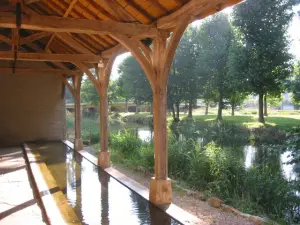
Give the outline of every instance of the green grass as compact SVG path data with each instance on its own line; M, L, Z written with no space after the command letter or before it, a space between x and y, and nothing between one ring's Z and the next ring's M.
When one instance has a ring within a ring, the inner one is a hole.
M266 121L265 125L261 123L257 122L257 117L253 116L223 116L223 122L247 127L248 128L269 127L274 127L285 130L300 125L300 116L271 116L265 117L265 121ZM193 117L197 125L198 124L209 123L215 120L217 116L213 115L206 115L208 116L201 115L197 115Z

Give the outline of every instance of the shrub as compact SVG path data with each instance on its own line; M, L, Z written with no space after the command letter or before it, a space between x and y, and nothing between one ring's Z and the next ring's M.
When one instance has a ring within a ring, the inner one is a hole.
M125 130L126 131L122 131L110 135L110 147L112 150L120 152L124 157L129 157L133 155L134 154L139 154L140 149L141 151L142 142L136 135L134 132L132 132Z

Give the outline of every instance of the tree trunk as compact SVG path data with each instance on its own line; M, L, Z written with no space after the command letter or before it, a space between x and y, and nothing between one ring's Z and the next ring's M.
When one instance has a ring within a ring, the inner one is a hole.
M192 117L193 105L193 103L191 99L189 101L189 106L188 117Z
M187 113L188 105L187 101L185 101L184 114L186 114Z
M125 113L129 112L128 111L128 99L126 97L125 102Z
M263 104L264 106L263 101L263 94L259 94L259 102L258 106L259 106L258 112L259 116L258 114L259 118L258 116L258 122L265 123L263 111Z
M223 97L222 93L220 93L218 105L218 111L217 120L220 121L222 120L222 116L223 102Z
M140 113L139 112L139 101L137 99L136 104L136 114Z
M265 94L264 97L264 116L268 116L267 102L267 94Z
M235 114L235 109L234 105L231 105L231 115L234 116Z
M205 110L205 115L209 115L208 114L209 103L206 103Z
M173 119L174 123L176 120L176 118L174 106L175 105L171 104L171 107Z
M179 119L179 115L180 107L179 109L180 105L178 101L176 104L177 116L176 114L177 120L177 121L181 120Z
M153 115L153 103L151 101L150 106L150 114Z

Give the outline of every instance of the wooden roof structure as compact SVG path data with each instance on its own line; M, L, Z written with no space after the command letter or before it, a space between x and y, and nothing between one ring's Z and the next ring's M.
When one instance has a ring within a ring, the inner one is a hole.
M83 54L80 56L76 56L78 60L94 63L103 57L106 58L117 51L119 53L125 50L113 34L118 33L139 40L143 40L144 43L149 45L149 38L153 37L162 32L168 34L183 16L190 15L192 20L202 18L219 11L228 6L235 4L241 0L131 0L2 0L0 3L0 41L10 46L19 45L18 51L19 53L18 60L28 60L35 55L29 55L23 54L20 52L35 53L44 53L53 54L53 59L51 55L43 54L45 58L48 62L62 62L64 66L71 70L72 64L65 59L55 54L61 54L70 60L69 54ZM15 33L17 27L16 14L16 3L21 3L21 12L20 31L17 38ZM14 52L0 52L0 59L10 60L14 60ZM58 63L54 64L48 63L53 68L58 68Z
M168 76L175 52L181 37L189 23L197 19L201 19L242 1L243 0L0 0L0 72L8 73L10 71L20 73L49 73L56 74L69 89L73 95L75 104L75 139L74 144L76 149L82 150L80 104L80 91L82 74L85 73L93 83L100 97L100 151L98 157L98 165L103 168L110 167L110 155L108 149L108 99L107 94L109 78L114 60L118 54L128 51L136 58L144 71L150 83L153 93L153 111L155 166L155 176L150 183L150 201L155 204L167 204L171 202L172 196L171 182L168 178L168 171L167 122L166 118L167 110L166 98ZM18 66L19 61L39 62L45 67L23 68ZM12 62L10 67L3 67L3 61ZM96 70L96 75L89 70L93 66ZM68 80L71 75L72 83Z

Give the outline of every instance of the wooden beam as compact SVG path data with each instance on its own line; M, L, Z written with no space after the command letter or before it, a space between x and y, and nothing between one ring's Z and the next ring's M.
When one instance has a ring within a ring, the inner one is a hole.
M73 48L77 51L81 53L89 54L93 54L90 50L85 47L74 39L73 38L71 35L64 33L57 33L57 35L56 36L66 44Z
M28 53L18 52L17 55L18 60L25 61L39 61L60 62L69 62L78 61L92 63L98 63L101 59L102 61L102 57L94 55L88 54L58 54L38 53ZM10 51L0 51L0 59L5 60L13 60L14 58L14 52Z
M75 33L96 34L100 35L109 34L119 34L131 36L142 36L150 37L157 36L161 31L155 27L155 25L134 24L130 23L126 23L110 21L103 21L83 19L65 18L49 16L27 15L23 15L22 20L21 29L36 30L52 32L60 32L67 33L65 32ZM14 13L1 13L0 18L0 27L5 28L16 28L16 19Z
M80 71L64 69L59 69L41 68L15 68L15 72L17 73L28 74L32 74L39 73L39 74L44 73L61 74L65 74L70 75L72 76L81 74L78 72ZM0 67L0 73L9 73L13 71L13 68L6 68Z
M20 40L20 44L23 45L27 44L40 39L50 35L52 33L46 32L38 32L40 33L35 33L27 37L23 38Z
M98 0L96 1L99 5L99 2L103 8L105 8L109 13L113 15L120 21L124 21L133 22L137 20L129 13L115 0Z
M37 45L33 43L31 43L27 44L28 47L36 51L36 52L40 52L40 53L44 52L42 48L41 48ZM52 62L54 65L61 69L68 69L63 63L59 62Z
M155 0L150 0L150 3L152 3L152 5L156 7L157 8L158 8L162 11L163 11L164 14L167 14L168 13L168 9L164 7L161 3Z
M29 5L36 2L43 1L41 0L24 0L25 5Z
M243 1L241 0L215 0L217 1L205 0L201 1L197 0L191 0L176 11L169 15L161 18L157 20L156 24L159 29L171 29L175 27L182 17L188 15L192 17L191 23L195 18L195 17L200 15L202 19L203 18L209 15L211 14L201 16L201 12L202 13L209 10L214 10L214 12L216 12L216 8L220 9L220 5L222 9L226 7L231 6L237 3ZM224 6L221 5L224 4Z
M9 39L9 38L5 36L0 34L0 41L7 43L7 44L11 45L12 43L11 39Z
M72 1L69 6L64 15L63 14L63 18L67 17L75 5L78 0L72 0ZM45 52L46 51L49 49L50 45L55 37L56 33L52 34L52 35L45 48Z

